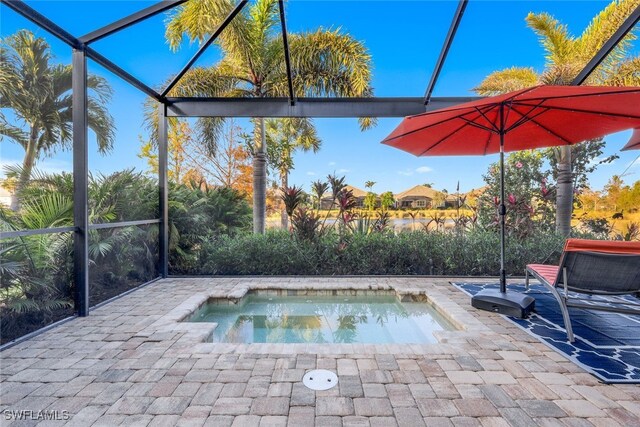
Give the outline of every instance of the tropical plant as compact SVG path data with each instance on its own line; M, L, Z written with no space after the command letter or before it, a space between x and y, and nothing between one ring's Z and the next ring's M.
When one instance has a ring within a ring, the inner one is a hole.
M352 222L348 224L349 228L353 234L362 234L367 235L373 233L381 233L389 230L390 222L390 217L388 212L378 211L376 218L364 217L358 217Z
M321 224L319 215L311 210L301 207L294 212L291 219L295 236L300 239L310 241L315 241L319 236Z
M72 314L73 274L73 233L67 232L43 234L2 240L0 244L0 293L1 337L3 342L12 339ZM233 236L250 231L250 207L239 192L225 188L210 188L204 184L176 185L171 183L170 190L169 218L170 264L173 273L192 272L201 262L199 256L202 243L223 236ZM158 225L151 224L138 226L94 228L89 231L89 262L90 304L94 305L158 276ZM158 218L158 185L155 179L133 170L126 170L107 175L89 175L89 222L94 224ZM0 206L0 230L5 231L73 226L73 179L70 173L46 174L34 169L31 179L23 191L25 198L20 210L14 211Z
M311 119L303 118L287 118L285 119L270 119L265 121L266 131L267 152L268 162L279 174L281 188L288 188L288 173L294 168L293 157L294 152L298 150L317 152L320 148L321 142ZM285 208L281 213L281 224L283 229L288 229L288 219L291 216Z
M611 234L613 230L613 224L611 224L607 218L599 217L601 218L590 218L584 215L580 220L580 224L585 231L591 234L595 237L599 239L608 239Z
M23 162L17 182L16 195L12 201L12 207L15 211L19 206L18 197L29 180L36 161L43 155L49 155L59 150L69 149L71 145L72 99L72 69L70 65L52 64L52 56L49 45L44 38L37 37L28 30L20 30L15 34L3 39L0 44L0 108L9 108L24 126L8 123L5 117L0 114L0 134L23 147L25 151ZM114 139L114 124L106 105L110 100L112 91L105 79L89 74L87 78L87 86L89 93L87 104L88 127L95 132L99 152L104 153L111 151Z
M466 231L468 226L470 225L472 220L470 216L465 214L461 214L457 211L456 215L451 217L454 224L454 232L461 233Z
M546 68L538 74L533 68L515 67L493 72L473 90L482 95L494 95L541 84L570 85L576 76L596 54L604 44L639 5L638 0L619 0L611 3L594 18L579 37L571 36L566 26L547 13L529 14L526 18L527 25L539 36L540 42L546 54ZM556 230L563 235L568 235L571 228L571 221L574 179L571 168L577 164L587 165L595 158L589 156L601 150L603 144L601 139L577 146L573 152L569 145L548 150L554 164L557 188L556 197ZM598 68L585 82L590 85L623 86L640 86L640 57L628 55L636 36L632 31L624 38Z
M499 268L499 259L496 250L499 244L499 238L496 233L476 228L466 233L456 233L433 231L426 233L421 231L394 233L353 233L345 237L329 232L315 238L313 242L302 239L293 239L288 232L281 230L269 230L263 235L245 235L234 238L221 237L203 243L201 259L205 261L198 274L252 275L372 275L416 275L442 274L461 276L494 275ZM509 274L521 274L526 263L545 263L559 258L565 239L555 234L538 233L527 239L507 239L506 267Z
M376 206L377 200L377 195L373 192L369 191L365 196L363 203L364 207L369 210L374 210Z
M338 193L336 199L338 210L338 217L340 221L340 225L347 228L351 222L355 220L357 216L353 211L357 204L356 200L352 192L354 191L344 188Z
M333 173L333 175L329 174L327 177L327 179L331 189L332 200L333 204L336 200L341 192L346 188L345 180L346 178L345 176L339 177Z
M394 197L392 192L388 191L383 193L380 196L380 204L383 211L388 209L392 207L394 205L395 201Z
M552 200L555 194L555 188L547 183L551 172L543 170L545 159L542 152L537 150L528 150L510 153L505 160L505 203L507 207L506 222L507 231L522 237L529 235L534 231L548 233L554 228L554 207ZM498 211L499 207L500 187L499 166L493 163L483 177L488 186L478 200L478 212L481 225L497 229L499 225L499 218Z
M0 242L0 313L2 320L0 327L0 337L4 343L61 318L72 314L72 281L68 279L72 276L71 253L71 237L70 233L23 237ZM7 226L6 212L0 212L3 229Z
M629 241L640 240L640 223L636 222L631 222L626 225L624 230L617 236L620 240Z
M440 212L434 211L429 214L429 217L431 221L425 225L424 230L428 232L428 227L431 222L435 223L436 231L440 230L444 231L444 229L446 221L446 216L444 212Z
M157 276L157 225L138 226L95 229L89 230L89 245L91 304L95 304ZM94 224L158 218L158 189L156 180L131 170L125 170L108 175L90 175L88 188L89 222ZM34 170L31 180L23 192L25 196L21 210L14 215L20 228L34 229L69 226L73 225L73 181L71 173L47 174ZM56 254L49 242L41 245L40 253L45 257L52 257L50 263L64 264L71 259L70 255ZM65 238L68 246L72 246L72 236L68 233L55 233L41 236ZM71 268L68 276L60 276L59 281L68 284L72 283ZM26 277L48 277L32 271Z
M404 214L403 217L405 217L407 216L411 218L411 231L415 231L416 219L419 215L419 212L415 211L409 211ZM427 228L424 229L427 230Z
M188 185L176 184L170 184L169 201L169 244L170 270L174 273L187 273L195 269L202 262L199 252L202 244L223 235L230 236L236 236L249 232L251 220L250 208L242 193L228 187L211 187L205 184L197 183L192 183Z
M322 199L325 194L329 188L329 183L318 180L311 183L311 187L315 204L316 204L316 209L320 211Z
M292 187L285 187L281 188L281 198L283 202L285 207L285 211L286 215L290 218L295 210L304 202L306 196L302 188L294 186Z
M3 239L0 243L0 295L1 335L3 343L71 314L72 300L72 233L52 233L9 239ZM0 228L4 231L70 226L73 216L73 201L69 194L50 192L37 198L27 197L17 213L0 205Z
M215 41L222 51L222 59L212 67L194 69L188 72L171 93L192 96L272 97L288 96L288 81L280 29L278 2L274 0L258 0L239 13ZM297 96L328 96L347 97L372 95L370 56L363 44L339 30L326 30L322 28L312 32L289 33L289 39L293 89ZM201 0L188 2L177 8L167 25L166 36L172 49L179 49L186 35L190 40L204 41L236 6L233 0ZM263 233L265 224L266 170L266 135L263 118L254 121L254 232ZM216 127L210 120L205 133L209 145L215 146ZM371 119L360 119L362 128L372 125Z
M326 228L326 223L334 207L339 207L339 197L346 188L345 179L345 176L339 177L335 174L329 174L327 177L327 183L323 183L319 181L314 182L312 185L315 195L318 199L318 210L321 203L321 196L318 192L319 190L323 190L322 195L329 188L331 197L326 214L322 222L321 229L323 233ZM353 202L355 208L355 199ZM353 200L352 191L351 196Z

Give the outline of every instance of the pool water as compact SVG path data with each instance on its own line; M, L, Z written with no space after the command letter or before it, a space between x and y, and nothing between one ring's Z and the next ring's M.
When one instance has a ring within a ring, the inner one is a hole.
M211 337L211 342L242 343L436 343L433 331L450 330L456 329L429 304L415 302L401 303L393 296L360 297L356 296L281 296L273 297L250 295L237 304L204 304L188 321L194 322L214 322L218 324Z

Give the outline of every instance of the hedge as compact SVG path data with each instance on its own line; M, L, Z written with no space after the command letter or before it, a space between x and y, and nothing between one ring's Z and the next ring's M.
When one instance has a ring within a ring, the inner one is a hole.
M261 235L247 235L234 237L222 236L204 243L201 248L197 265L188 273L208 275L451 275L470 276L497 275L499 270L499 238L495 233L488 231L473 231L462 234L446 232L421 232L354 234L342 239L336 234L324 236L314 241L298 240L286 231L274 230ZM564 238L551 234L520 240L513 238L507 240L506 268L509 275L522 275L526 263L557 262L562 250Z

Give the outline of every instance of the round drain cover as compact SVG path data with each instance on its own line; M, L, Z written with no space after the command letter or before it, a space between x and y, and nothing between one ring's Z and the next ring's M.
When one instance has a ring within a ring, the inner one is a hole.
M303 383L307 388L318 391L330 389L338 384L338 379L337 375L333 372L323 369L318 370L313 370L306 373L303 378Z

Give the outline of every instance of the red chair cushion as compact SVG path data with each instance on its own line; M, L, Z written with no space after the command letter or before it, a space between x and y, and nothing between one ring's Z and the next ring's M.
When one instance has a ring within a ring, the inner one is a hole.
M608 241L598 240L576 239L567 239L564 249L565 252L574 251L605 252L603 253L633 254L640 254L640 242L628 241Z
M525 267L534 272L540 276L551 285L555 284L558 276L559 269L560 267L556 265L536 264L530 264Z

